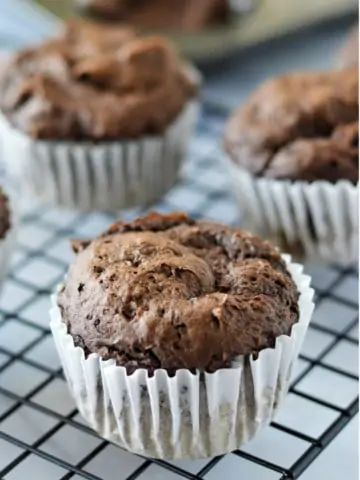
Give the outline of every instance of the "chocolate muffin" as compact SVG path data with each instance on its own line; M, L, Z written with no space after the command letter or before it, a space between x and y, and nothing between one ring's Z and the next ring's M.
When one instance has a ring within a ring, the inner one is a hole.
M283 334L290 335L292 326L299 320L298 292L279 253L268 243L251 234L212 223L193 220L181 213L165 215L153 213L129 223L117 222L101 237L86 243L75 243L76 260L70 271L58 301L65 321L76 345L81 346L87 354L96 353L103 359L115 359L117 363L129 369L145 368L152 372L161 368L172 372L184 368L211 372L229 366L237 355L256 355L264 348L274 347L276 338Z
M78 0L78 4L92 12L112 20L115 19L143 28L150 29L164 29L196 31L204 28L226 23L229 19L230 15L230 4L228 0L184 0L172 2L167 0L139 0L135 2L131 0Z
M358 161L358 72L356 67L332 72L290 74L267 81L229 118L224 135L224 146L229 158L227 164L233 189L244 215L247 227L281 245L285 251L327 262L335 260L344 265L357 260L358 243L357 186L359 172Z
M358 66L359 62L359 25L356 25L352 30L344 46L342 47L339 58L339 63L341 67L346 68L354 66Z
M348 70L322 73L306 73L288 75L268 81L253 94L250 99L233 114L227 125L225 133L225 149L234 162L254 175L272 178L311 181L322 180L333 182L343 179L358 183L358 70L353 68Z
M112 211L139 205L149 205L166 193L176 182L181 164L186 154L189 141L197 116L197 100L200 78L195 69L183 61L166 39L159 37L140 37L132 29L74 20L65 24L61 34L39 45L19 52L9 63L0 78L0 131L4 147L4 159L12 180L20 185L23 191L43 202L87 211L98 210Z
M82 140L87 139L99 141L138 138L144 135L161 135L183 109L188 100L194 97L197 89L196 84L170 44L163 38L156 37L140 38L131 29L98 25L74 20L65 26L63 34L38 46L19 52L8 66L0 82L0 108L12 125L34 138L50 140Z
M210 222L193 220L183 213L158 214L152 213L131 222L116 222L101 236L89 241L73 241L76 256L63 285L53 299L50 324L69 385L81 413L98 433L113 442L136 453L165 459L200 458L232 451L256 435L261 428L269 423L288 390L292 368L301 346L313 309L309 278L302 275L302 267L293 264L268 243L249 233Z

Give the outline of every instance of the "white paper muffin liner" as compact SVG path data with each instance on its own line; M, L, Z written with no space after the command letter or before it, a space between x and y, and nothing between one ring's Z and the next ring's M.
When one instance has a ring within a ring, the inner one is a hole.
M226 158L225 162L229 173L230 184L244 218L244 226L279 245L282 250L290 253L302 259L307 259L346 266L358 260L359 232L358 193L358 186L344 180L334 184L324 181L307 182L272 179L256 177L233 163L230 159Z
M112 211L139 205L149 204L164 195L176 182L181 164L186 154L189 141L197 116L198 104L197 100L190 100L175 121L169 126L163 135L142 137L136 140L113 141L109 142L73 141L47 141L34 139L13 127L7 120L4 115L0 115L0 135L5 165L10 178L26 194L37 197L41 202L87 211L95 210Z
M194 374L187 370L180 370L172 377L159 368L151 378L144 369L137 370L131 375L127 375L125 368L116 365L114 360L102 361L97 354L92 354L86 359L82 348L74 346L73 338L69 334L53 295L50 326L61 360L66 377L80 413L101 436L135 453L165 459L200 458L222 454L236 449L256 435L258 431L270 422L288 390L293 366L301 347L313 310L313 290L309 287L310 278L302 273L302 265L290 263L290 256L283 256L299 291L300 320L292 329L291 336L282 335L277 339L275 348L264 349L255 360L248 356L239 356L230 369L221 369L214 373Z

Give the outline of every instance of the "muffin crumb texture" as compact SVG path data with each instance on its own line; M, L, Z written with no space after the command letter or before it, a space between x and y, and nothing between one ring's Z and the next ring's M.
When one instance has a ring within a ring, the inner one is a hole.
M292 327L299 320L298 291L278 251L270 244L248 233L210 222L192 220L184 213L159 214L153 213L130 222L116 222L100 237L88 242L74 241L73 247L77 255L58 298L58 303L69 332L77 345L84 349L86 355L96 353L103 359L114 359L130 373L139 367L151 372L162 367L170 373L182 368L210 372L230 366L235 357L241 355L257 355L263 348L274 348L277 337L283 334L290 335Z
M135 138L145 135L155 135L163 133L172 121L176 119L189 99L194 97L197 88L189 73L188 67L184 65L170 44L162 37L140 37L130 28L97 24L78 20L68 21L60 35L38 46L22 51L11 61L0 80L0 107L3 113L16 128L35 138L57 140L109 140Z
M290 74L268 81L255 92L244 105L233 114L227 125L224 142L226 150L234 162L254 175L273 178L310 181L323 180L334 182L342 179L357 183L359 170L358 165L358 72L356 67L332 72Z

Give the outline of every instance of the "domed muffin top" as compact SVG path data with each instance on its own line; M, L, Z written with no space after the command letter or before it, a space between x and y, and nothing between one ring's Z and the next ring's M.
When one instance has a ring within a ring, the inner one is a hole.
M130 222L117 222L98 238L87 242L75 241L72 246L77 254L63 287L58 295L58 303L65 323L76 344L85 350L85 354L96 353L104 359L115 359L118 365L124 366L130 371L143 367L151 372L160 368L173 372L180 368L212 371L229 366L237 355L257 355L263 348L274 347L277 336L284 334L290 335L292 326L299 320L298 291L278 251L268 243L246 232L209 222L192 220L184 213L159 214L153 213Z
M14 126L35 138L56 140L67 139L116 140L162 133L180 113L187 101L195 95L197 86L188 66L183 63L171 45L162 37L139 37L129 28L99 25L83 21L69 21L60 35L38 46L19 52L6 68L0 79L0 109Z
M332 182L345 179L357 184L359 171L358 163L358 72L356 67L339 71L319 73L300 73L287 75L270 80L263 85L231 116L226 127L224 140L225 148L234 162L255 175L273 178L310 181L325 180Z

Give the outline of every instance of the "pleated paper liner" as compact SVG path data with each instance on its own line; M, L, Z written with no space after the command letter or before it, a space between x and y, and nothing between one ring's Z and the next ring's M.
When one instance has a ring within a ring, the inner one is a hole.
M255 177L226 158L225 163L228 170L230 183L244 220L243 226L248 229L272 241L285 251L302 260L312 260L322 263L333 263L342 266L347 266L358 260L359 228L358 205L358 186L344 180L334 184L324 181L316 181L311 183L300 181L290 181Z
M290 336L283 335L277 338L275 347L263 350L255 361L251 356L239 356L230 369L221 369L212 374L179 370L175 376L169 376L165 370L157 370L151 378L145 369L136 370L132 375L128 375L125 368L116 365L114 360L104 361L95 353L86 358L82 349L74 346L73 338L69 335L54 295L51 312L51 328L69 386L79 410L88 423L103 437L135 453L165 459L200 458L223 454L238 448L253 437L270 422L281 404L288 390L293 366L298 356L313 310L313 290L309 287L310 278L302 273L302 266L291 263L289 256L283 256L299 291L300 320L293 327Z
M44 203L87 211L97 210L104 211L114 211L138 205L150 204L168 192L177 180L180 167L186 155L190 138L197 116L199 102L192 100L187 103L178 117L161 136L148 136L135 140L123 140L107 142L46 141L34 139L14 128L2 114L0 118L0 135L3 151L3 158L8 173L13 182L27 195L35 197Z

